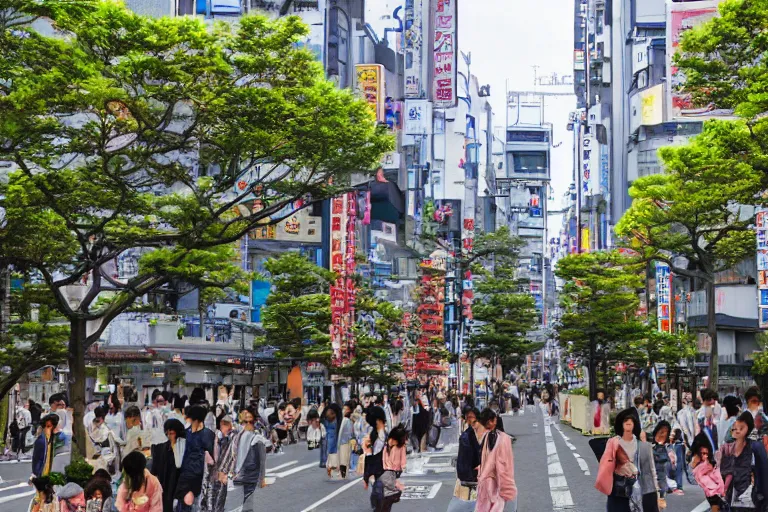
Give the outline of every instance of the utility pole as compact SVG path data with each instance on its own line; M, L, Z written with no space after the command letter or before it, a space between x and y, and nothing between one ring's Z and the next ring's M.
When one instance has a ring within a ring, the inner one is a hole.
M584 40L585 50L584 54L585 68L585 90L586 94L585 109L585 114L584 118L579 120L578 145L577 197L576 220L577 230L577 254L582 253L582 221L583 183L584 153L584 144L585 136L589 131L589 114L591 106L591 55L589 25L591 16L593 0L587 0L587 11L584 20Z

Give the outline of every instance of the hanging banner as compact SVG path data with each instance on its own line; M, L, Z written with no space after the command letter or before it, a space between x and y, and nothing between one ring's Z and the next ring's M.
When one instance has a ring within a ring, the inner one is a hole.
M355 66L356 68L356 81L358 91L365 100L370 106L376 117L377 121L381 122L385 122L386 117L385 112L385 100L386 98L384 86L384 69L382 65L378 64L359 64Z
M433 66L433 73L434 77L432 95L435 108L453 108L457 102L456 54L457 50L457 0L433 0L434 51Z
M757 258L758 288L758 315L759 327L762 329L768 329L768 210L761 210L757 211L756 218Z
M672 276L670 271L670 267L666 263L656 262L656 281L657 305L658 331L671 333L671 313L670 309L671 297L671 280Z
M422 53L423 31L422 21L423 5L423 0L406 0L405 7L403 38L404 68L404 86L406 98L420 98L422 94L421 74L422 76Z
M432 124L431 121L431 103L427 100L406 100L405 105L405 110L404 133L407 135L427 135L431 133Z
M331 320L330 333L333 356L333 366L341 366L347 364L354 358L354 338L352 330L355 318L355 304L356 292L354 280L356 243L355 236L355 222L357 215L357 200L355 193L347 193L341 196L333 198L331 205L331 270L337 274L337 278L330 290L331 306Z

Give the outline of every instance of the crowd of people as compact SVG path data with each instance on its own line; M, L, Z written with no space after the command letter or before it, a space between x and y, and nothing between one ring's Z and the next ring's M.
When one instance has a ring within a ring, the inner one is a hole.
M23 450L28 429L35 433L32 449L32 484L36 490L29 512L199 512L223 512L231 484L243 488L243 512L254 510L258 488L266 486L266 454L281 454L286 446L306 439L306 449L318 452L318 464L330 480L362 477L363 484L370 492L370 507L377 512L389 512L405 490L401 478L411 454L438 451L449 445L458 445L457 479L450 511L493 512L503 510L504 502L516 499L512 445L515 439L505 433L499 415L506 409L516 410L528 403L539 403L539 393L513 395L510 383L498 383L494 397L481 412L471 396L461 396L433 382L426 385L401 386L387 391L352 396L346 401L326 399L317 405L305 405L300 398L278 403L271 409L258 400L243 408L222 388L216 403L210 405L203 389L195 389L189 397L158 390L153 391L142 408L135 390L125 389L121 400L116 393L88 405L83 421L86 432L85 461L93 467L92 477L82 486L72 483L59 487L52 473L63 472L63 464L57 467L58 455L70 450L73 418L63 393L49 397L50 412L36 411L32 401L18 411L14 439L18 439Z
M703 490L712 511L730 510L735 512L768 510L768 418L763 411L762 398L758 387L752 387L741 398L730 394L720 401L718 394L710 389L701 389L700 398L685 393L678 411L664 393L634 397L634 406L619 412L614 422L615 435L603 445L598 442L592 445L600 461L595 487L607 497L607 512L626 512L639 510L654 512L666 508L669 497L684 494L684 483L697 485Z

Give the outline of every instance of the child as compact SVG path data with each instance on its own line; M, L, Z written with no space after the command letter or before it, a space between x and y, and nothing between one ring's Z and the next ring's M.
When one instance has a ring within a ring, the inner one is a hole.
M309 450L320 449L322 441L326 436L326 432L325 428L321 423L319 414L316 409L313 409L308 412L307 417L308 426L307 433L307 445Z
M725 486L720 471L716 469L714 459L709 441L705 433L701 433L694 438L692 449L693 456L690 465L693 471L694 478L699 486L704 490L705 496L711 508L711 512L719 512L724 506Z
M380 478L383 484L383 489L384 499L380 502L380 506L376 508L376 512L390 512L393 504L399 502L404 486L398 479L406 466L406 450L405 445L408 438L408 433L402 425L398 425L389 434L387 438L387 445L384 450L382 456L384 472Z

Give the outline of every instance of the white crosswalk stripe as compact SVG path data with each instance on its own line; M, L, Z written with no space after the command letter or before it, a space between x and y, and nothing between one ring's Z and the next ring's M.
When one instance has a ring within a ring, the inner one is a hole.
M558 456L557 448L554 442L551 431L550 419L548 415L543 415L547 457L550 492L554 511L561 511L573 508L574 504L564 472Z

